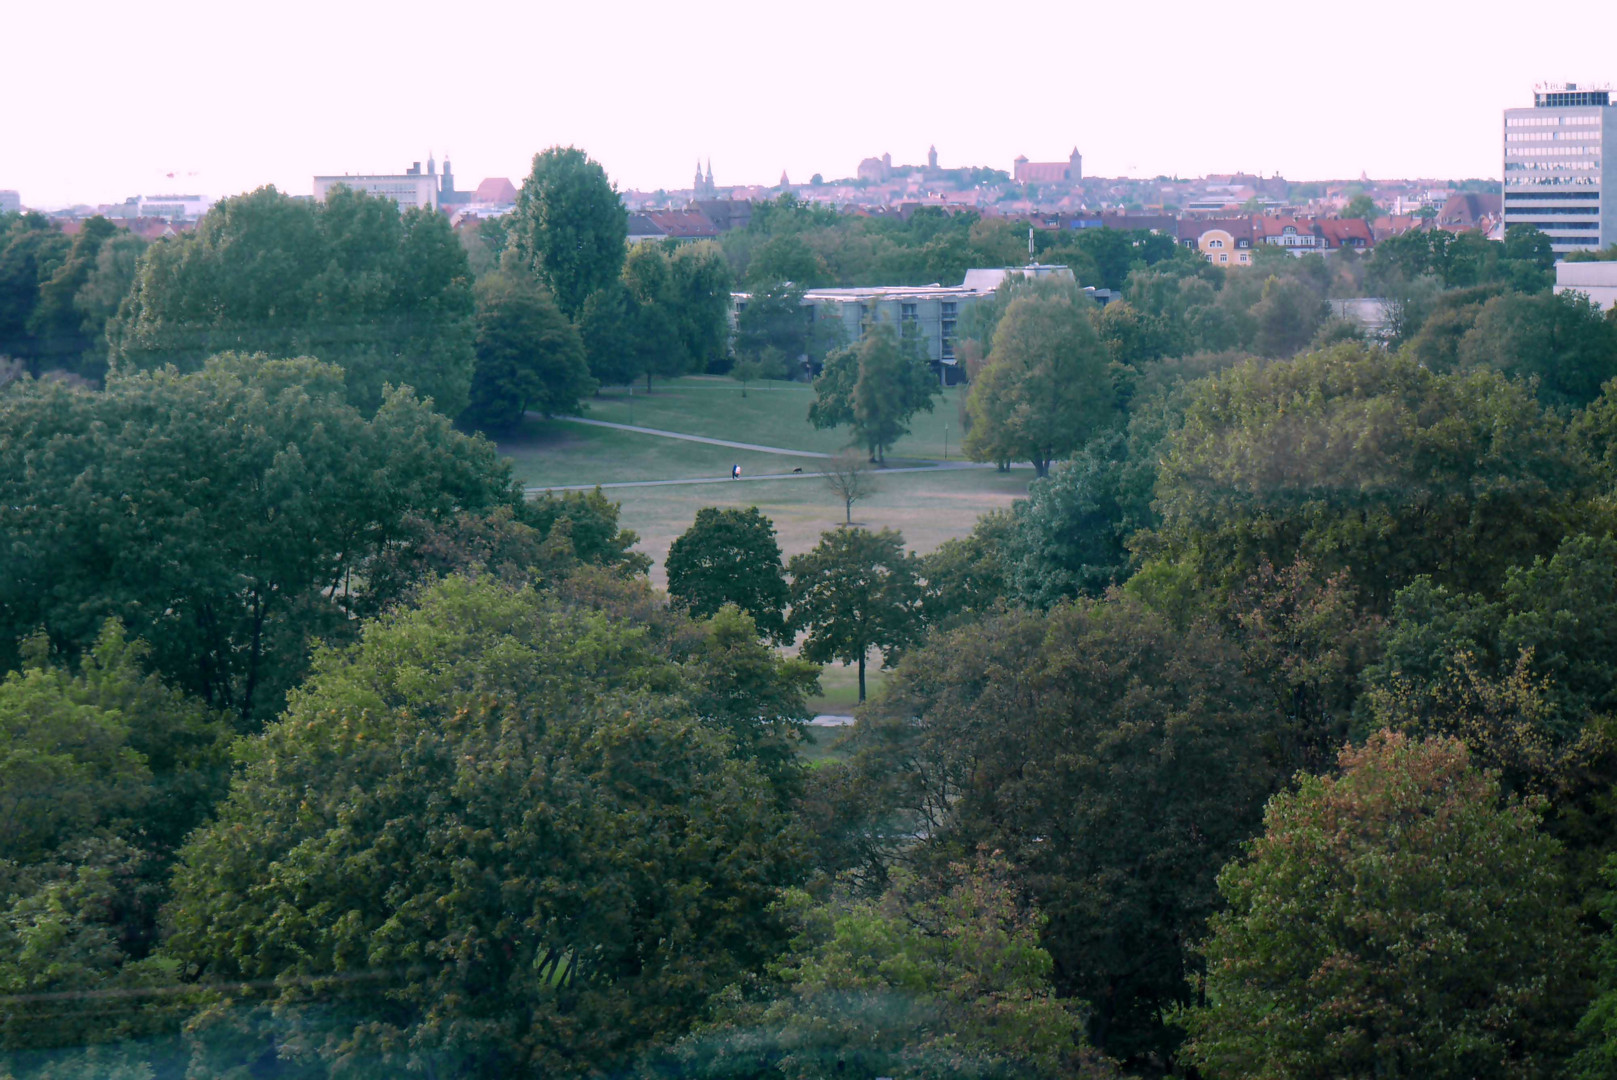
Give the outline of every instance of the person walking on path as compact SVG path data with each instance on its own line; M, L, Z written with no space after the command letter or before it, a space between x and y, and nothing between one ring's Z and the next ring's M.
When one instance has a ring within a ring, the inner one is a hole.
M731 476L732 479L739 479L741 475L741 467L738 463L732 465Z

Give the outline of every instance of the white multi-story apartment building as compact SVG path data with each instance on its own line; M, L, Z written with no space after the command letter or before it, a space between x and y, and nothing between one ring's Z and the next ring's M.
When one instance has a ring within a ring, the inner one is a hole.
M1604 147L1617 139L1617 107L1611 106L1609 85L1569 84L1541 84L1535 88L1533 108L1507 109L1504 114L1504 225L1531 224L1548 235L1558 256L1577 250L1595 250L1617 241L1617 162L1604 156Z

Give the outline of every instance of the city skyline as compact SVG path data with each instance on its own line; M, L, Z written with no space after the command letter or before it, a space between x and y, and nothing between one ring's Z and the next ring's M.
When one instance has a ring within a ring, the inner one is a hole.
M439 6L404 2L399 17L379 22L364 8L293 2L271 18L233 25L196 0L178 0L162 53L136 47L110 4L26 7L9 18L18 40L63 41L64 49L21 50L0 74L0 88L13 105L0 162L0 188L16 188L29 206L96 204L165 191L226 195L266 184L306 195L316 174L402 171L410 160L450 156L464 184L495 175L521 182L533 153L551 145L579 145L601 162L621 189L688 188L694 159L712 160L719 187L851 176L861 158L889 152L896 163L921 162L936 144L942 165L1010 168L1015 156L1061 161L1076 144L1091 176L1198 175L1239 171L1304 179L1501 177L1501 111L1528 103L1536 81L1617 79L1606 43L1617 29L1617 9L1591 0L1561 6L1573 34L1557 42L1553 57L1461 49L1427 25L1402 26L1264 2L1252 6L1245 65L1227 64L1233 36L1215 10L1176 3L1132 22L1099 5L1031 3L1010 23L967 4L944 4L903 28L905 47L829 18L763 14L741 21L717 5L688 4L675 27L664 10L637 2L601 11L500 9L447 33ZM1491 4L1424 7L1432 16L1462 13L1484 32ZM669 35L703 47L670 51Z

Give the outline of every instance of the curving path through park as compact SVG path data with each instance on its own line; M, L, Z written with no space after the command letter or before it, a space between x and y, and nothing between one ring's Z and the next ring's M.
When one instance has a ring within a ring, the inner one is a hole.
M823 471L797 471L789 473L761 474L736 478L722 476L529 487L524 490L529 494L605 489L726 483L740 483L817 478L827 476ZM828 460L836 456L831 454L740 442L627 424L574 417L551 417L555 421L614 429L679 440L776 455ZM920 465L877 469L882 474L997 468L994 464L932 460Z

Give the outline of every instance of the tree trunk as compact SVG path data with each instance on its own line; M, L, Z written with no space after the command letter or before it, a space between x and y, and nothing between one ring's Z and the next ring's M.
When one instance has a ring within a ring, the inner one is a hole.
M858 661L858 701L862 704L866 698L866 656L865 652L861 652Z
M648 395L652 392L652 373L648 370L646 374L647 384L646 391Z
M852 500L845 498L845 524L851 527L851 504Z

